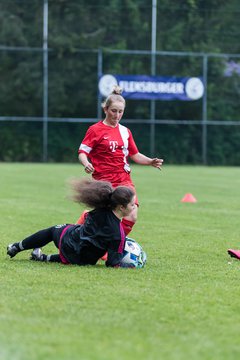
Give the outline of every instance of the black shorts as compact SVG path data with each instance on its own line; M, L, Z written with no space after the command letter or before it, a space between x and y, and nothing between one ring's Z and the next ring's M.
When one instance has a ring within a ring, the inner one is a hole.
M61 236L65 228L69 226L69 224L64 224L60 225L56 225L52 227L53 243L54 241L55 246L59 249L60 242Z

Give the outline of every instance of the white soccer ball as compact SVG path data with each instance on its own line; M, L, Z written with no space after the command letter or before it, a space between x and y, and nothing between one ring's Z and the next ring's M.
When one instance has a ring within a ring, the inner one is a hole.
M146 254L143 250L142 248L134 239L130 238L126 238L125 245L123 253L123 258L121 261L122 264L126 264L136 268L141 268L145 265L147 258Z

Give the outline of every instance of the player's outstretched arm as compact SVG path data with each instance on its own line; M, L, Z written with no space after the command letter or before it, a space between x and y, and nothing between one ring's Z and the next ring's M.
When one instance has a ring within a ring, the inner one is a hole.
M137 153L137 154L131 156L131 158L135 163L143 165L150 165L156 168L161 169L161 167L163 163L164 160L163 159L155 158L150 158L141 153Z

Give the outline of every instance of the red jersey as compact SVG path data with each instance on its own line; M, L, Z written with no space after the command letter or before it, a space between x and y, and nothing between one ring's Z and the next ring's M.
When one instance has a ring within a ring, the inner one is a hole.
M128 157L136 154L139 152L132 135L131 131L126 127L120 124L119 124L114 128L106 125L101 121L89 127L83 140L79 148L78 153L85 153L88 157L94 167L95 170L92 175L95 180L105 180L110 182L115 187L119 185L129 185L134 187L130 175L131 170L128 161Z

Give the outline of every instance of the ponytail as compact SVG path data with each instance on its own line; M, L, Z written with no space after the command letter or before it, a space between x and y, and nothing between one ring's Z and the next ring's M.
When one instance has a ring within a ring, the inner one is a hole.
M104 181L98 181L93 179L87 178L83 178L81 179L73 179L70 183L73 193L71 197L72 200L78 203L84 204L92 208L109 208L113 210L119 205L126 207L128 203L132 200L134 194L133 190L127 187L123 186L118 186L114 190L110 182Z

